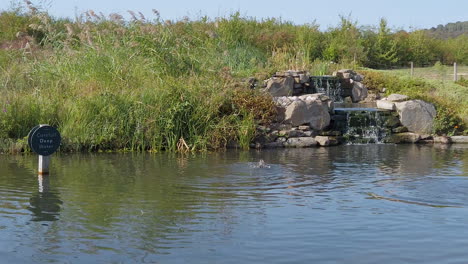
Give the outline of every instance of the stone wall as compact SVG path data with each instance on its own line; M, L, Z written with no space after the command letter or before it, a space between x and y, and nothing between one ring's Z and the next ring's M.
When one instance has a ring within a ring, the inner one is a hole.
M344 118L343 112L335 111L334 103L329 97L322 93L306 93L314 90L310 74L303 71L287 71L276 73L273 77L265 81L264 91L271 94L276 105L278 114L274 123L266 127L261 125L257 129L258 135L252 145L254 147L276 148L281 147L300 147L331 146L346 142L343 130L336 126L337 120ZM406 95L393 94L379 100L378 96L370 97L367 89L361 82L365 77L351 70L346 69L338 71L332 74L340 79L343 96L348 97L348 101L357 102L367 102L372 101L377 105L375 111L380 113L381 117L379 126L384 136L381 142L390 143L455 143L468 142L468 137L451 137L431 136L436 110L432 104L419 100L410 100ZM370 122L369 126L377 125ZM293 96L297 94L304 94L299 96ZM358 120L359 114L354 118ZM361 120L366 120L364 116Z

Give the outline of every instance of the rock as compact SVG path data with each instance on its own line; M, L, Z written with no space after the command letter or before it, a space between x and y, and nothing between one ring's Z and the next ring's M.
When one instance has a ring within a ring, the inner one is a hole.
M263 90L265 91L276 97L283 96L287 96L292 95L293 91L294 83L294 78L290 76L285 76L287 77L273 77L268 80L266 88Z
M428 134L422 134L424 135L419 135L421 136L421 140L432 140L433 138L433 136Z
M293 86L294 89L301 89L303 87L302 84L298 83L295 83Z
M386 143L393 143L397 144L406 143L415 143L419 141L420 139L420 135L415 133L407 132L403 132L405 133L392 134L388 140L386 140Z
M317 145L317 143L315 139L311 137L299 137L297 138L289 138L284 144L285 147L294 147L299 148L312 147Z
M352 103L352 98L348 96L349 97L345 97L344 99L344 103Z
M330 145L330 142L328 137L326 136L316 136L315 139L320 146L326 146Z
M255 89L258 85L258 80L254 77L249 77L245 79L243 79L243 82L247 84L250 89Z
M289 134L289 130L281 130L283 131L279 131L278 136L279 137L285 137Z
M352 101L354 102L358 102L363 100L366 98L368 94L368 90L367 89L362 83L358 82L354 82L353 84L352 93Z
M419 144L433 144L434 142L434 140L432 139L422 139L417 142Z
M341 136L341 132L339 131L322 131L318 134L321 136Z
M330 97L323 93L317 93L313 94L308 94L297 97L297 99L305 101L315 101L319 100L323 102L327 101L331 101Z
M393 116L389 116L386 120L384 124L385 127L391 128L395 128L399 126L400 124L400 122L399 118Z
M339 137L328 137L329 142L329 146L335 146L340 144L340 142Z
M396 109L395 105L396 104L387 100L376 100L377 108L382 109L394 111Z
M256 143L251 143L250 146L250 148L260 149L263 148L264 145L263 144L259 142L254 142Z
M410 98L408 96L399 94L392 94L387 97L387 99L388 101L393 102L401 102L406 101Z
M284 130L290 130L292 129L292 125L290 124L277 123L273 123L270 125L270 129L273 130L279 130L277 131Z
M275 142L279 142L283 143L287 141L288 140L284 137L278 137Z
M379 98L380 100L380 95L373 93L368 93L367 97L364 100L364 102L376 102Z
M285 118L284 122L292 124L292 126L298 126L302 125L307 124L312 128L316 130L321 130L328 126L330 122L330 115L328 111L328 106L326 102L316 101L304 101L298 100L290 104L286 109L285 114Z
M330 101L327 101L327 104L329 113L332 113L334 110L334 102L332 100L328 100Z
M356 74L355 76L354 74L353 80L357 82L362 82L364 78L364 76L360 74Z
M350 69L344 69L337 71L333 72L333 74L332 75L337 77L341 79L355 79L356 75L357 75L356 72Z
M275 117L275 122L280 123L284 121L285 117L285 110L287 110L283 107L276 106L276 113L277 113Z
M284 147L284 143L282 142L270 142L272 143L267 143L263 146L266 148L282 148Z
M276 140L278 137L279 131L275 131L277 130L273 131L270 133L266 135L266 138L268 142L272 142Z
M309 74L299 74L299 80L301 84L303 84L309 82L310 77Z
M351 79L352 76L351 73L345 72L346 73L341 73L341 76L338 77L346 79Z
M305 136L303 131L299 130L292 130L288 132L287 136L288 138L299 137L303 137Z
M313 131L305 131L304 134L305 137L310 137L314 135Z
M393 133L401 133L408 132L408 129L406 127L402 126L398 127L397 127L393 129L392 130Z
M304 125L303 126L299 126L298 129L304 131L309 131L310 130L310 126Z
M349 73L353 75L356 75L356 72L351 69L342 69L337 71L335 76L337 76L341 73Z
M428 103L421 100L412 100L404 102L395 103L396 108L398 112L400 119L402 125L408 128L408 131L421 134L430 134L432 131L434 119L436 115L436 111L433 105Z
M450 138L450 139L452 143L463 144L468 144L468 136L453 136L451 137Z
M436 136L438 137L434 137L433 140L434 143L444 144L448 144L452 143L452 142L450 137L442 136Z

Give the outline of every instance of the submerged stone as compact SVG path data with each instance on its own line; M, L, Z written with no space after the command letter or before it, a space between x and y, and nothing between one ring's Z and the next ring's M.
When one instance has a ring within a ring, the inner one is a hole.
M385 140L387 144L388 143L393 143L397 144L408 143L415 143L419 141L421 137L420 136L419 134L409 132L405 132L403 133L393 134Z
M442 136L438 136L433 138L434 143L444 144L448 144L452 143L452 142L450 137Z
M299 137L297 138L289 138L284 144L285 147L306 148L304 147L313 147L317 145L317 141L314 138L310 137Z

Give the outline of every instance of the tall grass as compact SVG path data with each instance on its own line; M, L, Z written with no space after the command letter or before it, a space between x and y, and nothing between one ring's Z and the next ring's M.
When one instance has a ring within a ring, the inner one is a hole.
M265 79L278 70L307 70L316 75L328 74L339 68L349 66L320 60L326 45L325 36L315 24L298 26L276 19L259 20L243 17L236 13L224 18L210 19L205 17L195 20L164 21L156 10L153 19L133 13L131 21L125 21L115 13L108 17L89 11L73 21L53 18L39 8L28 3L24 8L0 12L0 125L0 151L9 152L27 150L25 138L29 130L36 125L46 123L57 127L63 135L62 151L105 151L109 150L158 151L176 151L182 141L191 150L219 149L236 142L246 149L255 136L255 124L271 122L275 109L270 97L249 89L243 79L253 76L260 80Z

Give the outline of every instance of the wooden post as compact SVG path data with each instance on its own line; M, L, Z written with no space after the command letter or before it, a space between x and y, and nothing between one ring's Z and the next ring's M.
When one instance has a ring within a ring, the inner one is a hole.
M411 69L410 74L412 78L414 75L414 63L412 62L410 62Z
M49 174L50 156L47 156L39 155L39 159L38 174L41 175L47 175Z
M458 63L454 62L454 81L456 82L458 80L457 75L457 64Z

